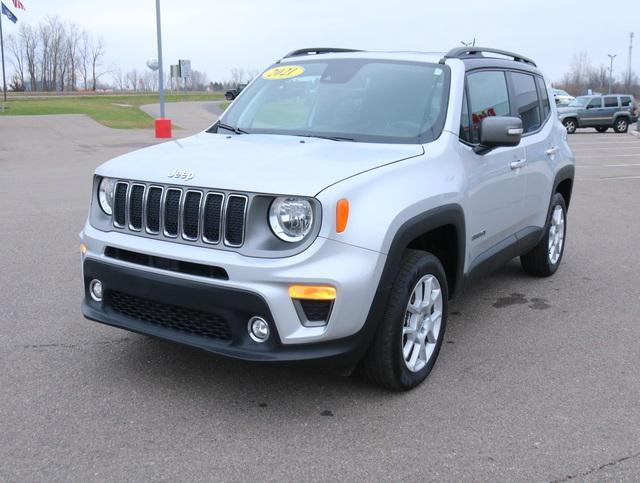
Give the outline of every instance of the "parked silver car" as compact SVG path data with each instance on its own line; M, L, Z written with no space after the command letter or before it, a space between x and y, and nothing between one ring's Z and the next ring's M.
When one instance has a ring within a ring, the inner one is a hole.
M292 52L268 68L249 85L210 129L191 137L143 149L106 162L96 170L88 219L80 236L85 295L81 310L88 319L177 342L234 358L258 362L308 364L348 373L357 367L367 379L390 389L405 390L420 384L431 371L443 343L450 300L479 277L519 256L525 272L537 276L551 276L561 264L574 176L574 161L548 85L534 62L521 55L494 49L463 47L444 54L405 52L366 52L341 49L305 49Z
M592 127L602 134L612 127L616 133L626 133L630 123L637 121L637 105L632 95L612 94L610 95L593 95L577 97L565 107L558 107L559 118L570 135L578 128Z

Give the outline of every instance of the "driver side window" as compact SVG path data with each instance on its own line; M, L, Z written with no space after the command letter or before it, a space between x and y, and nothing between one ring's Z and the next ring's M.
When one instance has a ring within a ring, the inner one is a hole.
M467 82L470 108L471 128L471 137L470 142L477 145L480 141L480 123L484 117L495 116L510 116L510 109L508 91L505 72L501 71L481 71L472 73L467 76Z

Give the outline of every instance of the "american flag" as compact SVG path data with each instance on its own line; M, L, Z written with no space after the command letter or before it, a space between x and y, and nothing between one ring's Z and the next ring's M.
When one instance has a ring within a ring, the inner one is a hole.
M13 3L15 8L25 10L26 12L26 9L23 4L22 4L20 0L12 0Z

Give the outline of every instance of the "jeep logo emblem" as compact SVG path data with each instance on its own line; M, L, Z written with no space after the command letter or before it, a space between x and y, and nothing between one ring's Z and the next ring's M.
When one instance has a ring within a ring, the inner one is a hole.
M168 175L169 178L181 179L187 181L188 181L194 178L194 173L183 170L174 170L176 171L169 172Z

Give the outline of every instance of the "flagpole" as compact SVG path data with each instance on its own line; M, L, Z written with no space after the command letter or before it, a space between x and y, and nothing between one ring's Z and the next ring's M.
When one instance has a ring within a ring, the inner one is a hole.
M6 77L5 69L4 46L3 40L2 21L2 16L3 14L0 10L0 47L2 63L3 85L3 98L5 103L7 100L7 96ZM1 11L1 5L0 8Z

